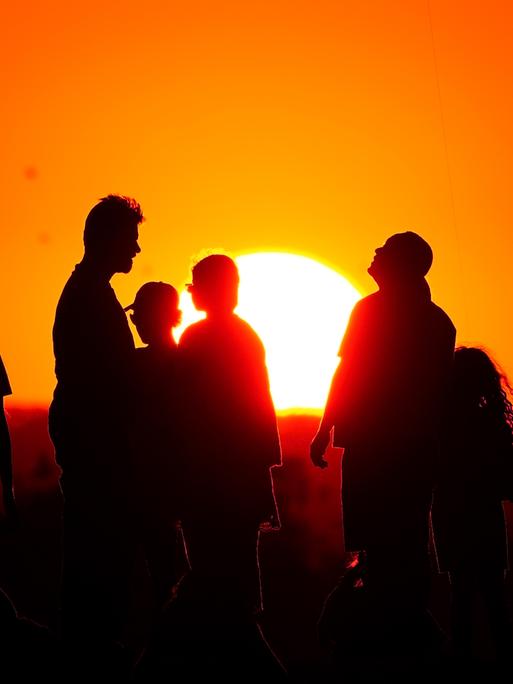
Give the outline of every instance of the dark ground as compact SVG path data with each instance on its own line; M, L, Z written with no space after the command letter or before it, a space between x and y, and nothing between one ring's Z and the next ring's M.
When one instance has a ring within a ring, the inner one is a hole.
M317 672L321 653L317 637L317 623L325 598L334 586L344 567L343 541L340 514L340 452L333 452L329 469L321 471L310 465L307 448L319 422L315 416L295 415L279 418L284 467L275 471L275 488L281 511L282 527L281 531L264 534L261 541L261 571L266 612L262 625L265 636L277 655L291 673L298 675ZM16 491L20 514L19 526L15 532L2 531L0 535L0 584L15 604L19 614L54 628L58 626L58 598L61 498L58 482L59 471L53 460L53 449L46 430L46 409L12 409L8 412L12 439ZM135 655L139 652L148 628L147 600L149 591L141 568L134 580L134 602L131 622L127 629L127 640ZM447 578L433 570L431 611L443 631L448 632L449 588ZM489 656L490 648L487 634L484 630L479 640L478 649L484 662ZM513 508L509 503L506 510L510 525L510 548L512 543ZM513 585L510 575L508 581L509 597L513 596Z

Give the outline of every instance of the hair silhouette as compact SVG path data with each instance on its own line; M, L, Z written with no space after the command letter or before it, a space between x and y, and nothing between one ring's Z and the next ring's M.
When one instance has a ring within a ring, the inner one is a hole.
M195 264L192 270L193 282L187 287L191 293L196 308L206 311L208 315L214 315L219 312L230 313L237 307L239 276L236 264L229 256L222 254L211 254Z
M162 282L147 282L139 289L133 303L125 308L125 311L132 311L131 318L143 343L151 346L168 345L171 341L171 330L180 324L182 315L179 306L179 295L177 291L172 285Z
M86 219L83 237L85 248L87 252L100 250L104 245L116 240L129 224L139 225L144 219L140 205L134 199L124 196L109 194L98 202L90 211Z
M461 401L463 405L469 405L478 406L499 421L513 429L513 407L508 398L508 394L511 390L507 376L502 372L486 351L482 348L461 346L456 349L454 364L454 389L455 401Z
M431 267L433 259L433 254L430 245L419 235L411 231L396 234L387 239L384 245L376 249L374 259L368 269L368 273L373 277L380 286L390 282L421 279L427 274Z

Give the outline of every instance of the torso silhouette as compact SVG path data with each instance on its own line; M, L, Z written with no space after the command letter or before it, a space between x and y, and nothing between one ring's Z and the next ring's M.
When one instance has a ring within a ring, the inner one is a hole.
M153 585L155 608L160 610L184 569L184 558L183 545L177 531L180 498L183 487L181 437L182 401L177 349L175 345L139 348L135 353L134 377L136 385L136 408L134 416L135 447L134 452L134 469L135 495L134 506L137 510L138 527L141 534L147 564Z
M181 442L181 410L182 402L178 361L178 351L175 345L161 348L148 347L136 349L135 355L136 407L134 422L136 433L136 479L139 491L143 497L141 502L144 508L149 506L155 514L159 511L162 516L169 520L176 517L176 499L181 486L180 474Z
M207 319L190 326L182 336L179 347L184 367L184 386L187 390L184 444L185 448L185 481L182 514L183 525L192 571L191 595L201 608L201 621L214 621L218 630L223 622L236 624L252 622L255 610L262 610L258 561L258 535L261 524L279 526L270 468L282 461L275 414L269 388L263 345L251 327L237 316L230 313L218 318Z
M50 411L49 425L58 463L62 466L61 485L64 498L62 600L62 631L70 649L70 666L80 669L84 666L82 649L86 649L91 663L97 663L97 658L115 658L116 644L121 636L130 587L130 580L135 554L135 544L130 432L133 421L133 393L129 381L133 365L134 343L125 315L108 282L82 263L77 266L65 286L58 304L53 334L56 363L57 385Z
M134 351L134 343L125 314L110 284L84 264L78 264L65 286L58 304L53 332L57 385L51 410L51 429L59 441L63 440L72 448L83 440L97 446L87 457L87 462L78 462L75 458L67 460L67 450L57 450L57 457L66 477L78 469L82 475L89 472L93 476L107 476L111 467L115 470L122 466L117 460L117 455L126 448L132 393L129 381Z
M447 386L453 355L455 331L450 319L440 308L430 301L428 291L394 297L378 292L363 299L355 307L339 353L342 358L344 376L343 393L338 400L335 441L342 446L370 443L381 445L404 443L432 438L436 433L441 414L440 404Z
M436 441L453 358L455 329L447 315L431 301L428 285L424 282L416 289L394 293L380 291L365 298L356 305L341 347L342 367L339 393L332 400L335 444L346 447L343 462L343 505L346 548L355 550L393 540L394 535L408 537L417 525L423 525L430 502Z
M190 509L194 514L207 515L209 510L228 515L244 516L258 523L276 522L277 517L269 467L281 463L281 453L274 409L270 393L263 345L253 329L234 313L218 318L206 319L189 327L182 336L179 347L183 361L188 398L187 435Z

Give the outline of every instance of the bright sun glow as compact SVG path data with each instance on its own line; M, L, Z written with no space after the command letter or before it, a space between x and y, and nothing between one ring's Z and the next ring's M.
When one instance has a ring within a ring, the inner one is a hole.
M312 259L294 254L263 252L235 257L240 272L239 305L235 312L253 327L263 341L274 402L277 410L306 409L321 409L325 403L331 379L338 360L337 354L352 308L361 295L342 275ZM185 327L204 316L194 309L190 295L184 291L181 296L181 307L183 311L183 324L177 332L177 337Z

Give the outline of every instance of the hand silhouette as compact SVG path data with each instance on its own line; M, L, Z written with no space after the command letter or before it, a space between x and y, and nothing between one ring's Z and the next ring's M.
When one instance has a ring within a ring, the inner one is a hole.
M310 457L314 466L324 469L328 466L328 461L323 458L330 442L330 432L319 431L314 438L310 446Z

